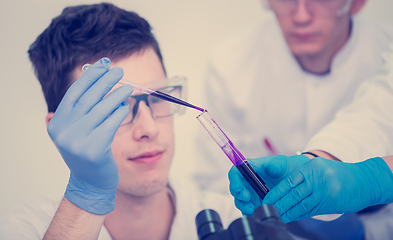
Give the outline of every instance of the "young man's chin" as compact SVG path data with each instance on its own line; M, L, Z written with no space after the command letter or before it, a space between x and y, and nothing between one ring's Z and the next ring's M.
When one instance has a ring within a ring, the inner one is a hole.
M141 197L148 197L152 195L156 194L166 189L168 182L168 178L164 176L153 179L145 179L145 181L130 185L126 184L119 184L118 191L118 193L140 198Z
M321 53L322 52L320 47L316 45L307 44L309 45L301 44L297 44L295 45L291 45L290 48L292 54L298 58L307 57L318 57Z

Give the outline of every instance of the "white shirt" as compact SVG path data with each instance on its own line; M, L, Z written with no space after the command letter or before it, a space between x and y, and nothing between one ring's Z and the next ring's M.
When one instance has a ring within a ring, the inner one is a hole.
M323 150L346 162L357 162L365 160L372 157L393 155L393 42L388 51L384 55L385 65L376 76L364 82L358 90L353 102L348 106L339 111L333 121L316 134L310 141L305 148L309 150L316 149Z
M205 209L214 209L220 216L225 229L232 221L238 218L242 217L240 212L234 207L232 197L216 193L201 192L195 187L189 184L185 184L179 181L173 180L170 184L174 191L175 195L174 201L176 208L176 213L170 234L170 240L187 240L198 239L195 222L195 218L198 213ZM42 239L61 201L53 201L46 199L41 201L27 203L21 206L17 206L6 213L0 218L0 239L5 239L9 240L18 239ZM101 240L108 240L112 239L107 229L103 226L98 239Z
M351 35L347 42L333 59L330 73L322 76L308 73L303 71L291 53L283 37L276 19L273 17L218 44L213 52L208 66L205 87L205 95L206 101L203 106L246 158L264 157L273 154L293 155L303 150L310 138L315 134L325 125L331 121L338 110L350 103L357 89L362 82L374 76L383 63L381 55L388 47L390 42L393 38L393 28L361 18L354 18ZM199 154L196 158L197 163L193 178L203 189L210 189L228 194L228 184L227 173L232 164L205 130L198 133L196 145ZM265 137L269 140L277 152L270 152L264 142Z

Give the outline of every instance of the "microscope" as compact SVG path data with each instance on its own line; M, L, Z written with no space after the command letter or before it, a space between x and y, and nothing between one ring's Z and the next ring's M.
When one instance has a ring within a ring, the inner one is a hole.
M197 230L199 240L294 240L293 236L291 235L282 221L278 212L274 206L264 204L255 209L252 217L244 217L236 219L229 225L227 229L224 229L218 213L211 209L206 209L199 212L195 219Z

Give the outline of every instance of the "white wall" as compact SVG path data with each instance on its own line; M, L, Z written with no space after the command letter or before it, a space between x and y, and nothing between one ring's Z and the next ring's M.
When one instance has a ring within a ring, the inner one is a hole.
M58 15L64 7L69 5L94 3L97 1L86 1L70 0L66 1L40 0L18 0L4 1L0 5L0 71L1 75L0 102L0 214L7 208L14 204L44 196L55 199L61 197L67 184L69 172L47 134L45 125L46 105L38 82L33 74L27 54L28 47L49 24L52 18ZM202 0L196 1L174 0L117 0L112 2L120 7L137 12L151 23L157 38L160 43L169 76L184 75L189 79L188 100L197 105L201 103L202 95L202 86L206 59L212 45L229 33L261 18L266 14L262 8L259 0ZM174 171L188 173L192 167L190 157L194 151L192 142L194 133L202 129L195 117L198 113L188 109L185 115L176 119L176 154L174 164ZM362 14L376 18L393 24L393 16L391 12L393 5L392 0L373 0L368 3Z

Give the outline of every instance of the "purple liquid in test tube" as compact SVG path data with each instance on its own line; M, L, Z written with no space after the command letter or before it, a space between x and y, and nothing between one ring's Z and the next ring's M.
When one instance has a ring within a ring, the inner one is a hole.
M251 186L259 196L262 200L269 191L269 189L265 183L255 171L248 162L245 158L240 152L233 144L217 124L211 117L207 111L208 110L204 110L197 118L207 131L220 147L227 156L240 172L246 180Z

